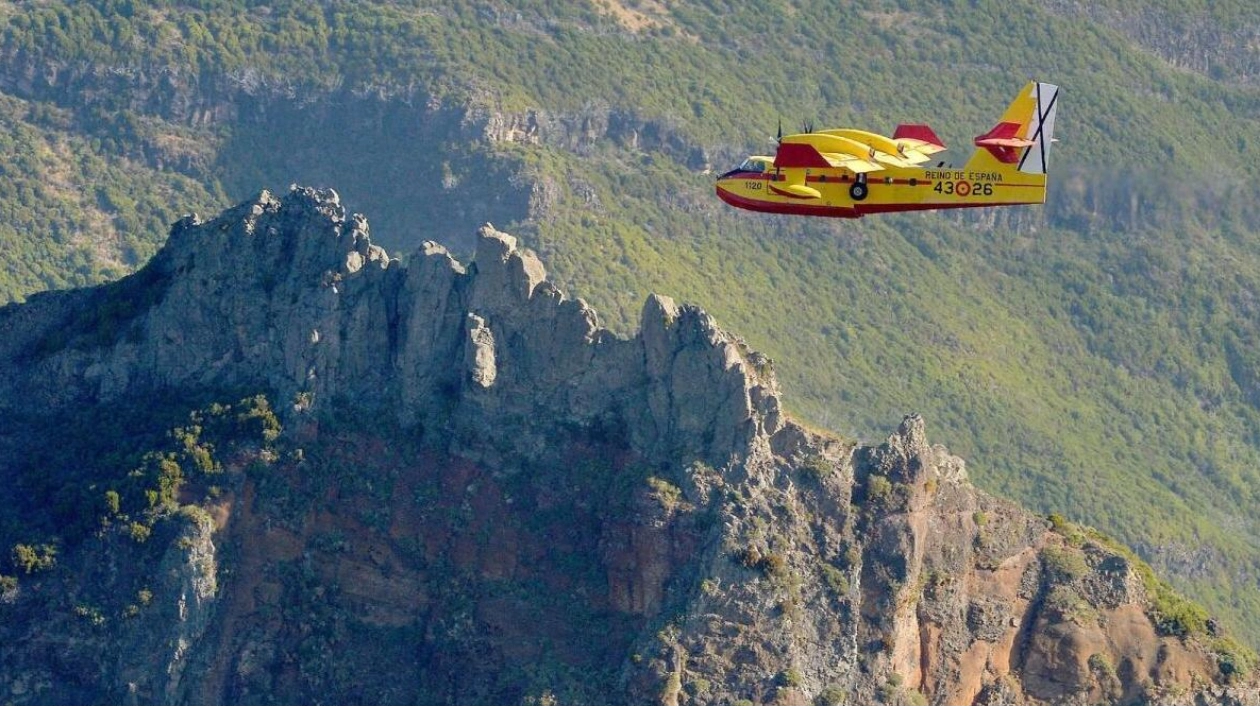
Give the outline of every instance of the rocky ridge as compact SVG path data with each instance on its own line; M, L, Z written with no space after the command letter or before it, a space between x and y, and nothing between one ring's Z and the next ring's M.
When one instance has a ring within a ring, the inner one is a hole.
M928 442L923 419L910 415L882 445L858 445L812 431L785 417L771 363L700 310L654 294L644 305L639 334L627 340L608 333L590 307L555 288L537 256L491 226L480 229L475 260L465 265L429 242L403 264L372 244L366 219L345 213L334 191L295 188L282 198L265 192L207 222L189 216L175 225L165 248L137 275L99 289L41 294L0 310L0 414L32 406L49 412L216 390L264 391L282 412L290 447L265 475L253 455L226 461L222 495L191 500L140 547L111 530L66 551L56 571L21 578L0 606L0 696L11 702L123 700L170 702L288 700L502 702L546 699L680 703L785 702L1003 702L1256 701L1255 683L1216 634L1185 635L1163 619L1140 561L1101 537L1029 514L970 486L963 460ZM155 609L120 614L57 599L83 595L88 582L109 590L144 585ZM0 473L15 473L34 441L0 432Z
M136 276L95 292L38 295L24 308L12 308L0 325L4 333L0 356L25 363L34 374L4 376L0 394L6 400L37 400L51 406L81 400L106 402L148 391L191 388L269 390L285 402L320 407L342 397L370 409L396 411L402 422L432 427L446 412L446 398L458 391L460 404L449 425L481 429L486 417L528 416L542 410L579 425L612 416L625 423L633 444L653 457L689 455L722 462L757 434L773 434L782 424L777 387L765 360L699 310L656 295L645 304L641 334L633 342L617 338L599 327L596 313L582 300L570 300L546 279L544 267L532 252L517 247L516 239L486 226L481 230L475 263L467 269L438 244L426 243L406 267L370 242L365 218L345 215L335 192L301 188L281 200L266 192L206 223L190 216L174 225L167 246ZM64 332L76 332L66 347L44 356Z

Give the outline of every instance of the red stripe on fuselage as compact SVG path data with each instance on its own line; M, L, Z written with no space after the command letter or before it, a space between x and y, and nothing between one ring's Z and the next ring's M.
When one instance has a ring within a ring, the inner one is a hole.
M880 204L864 204L858 207L861 214L876 213L888 213L905 211L942 210L951 209L1025 205L1036 205L1043 202L986 202L964 203L958 203Z

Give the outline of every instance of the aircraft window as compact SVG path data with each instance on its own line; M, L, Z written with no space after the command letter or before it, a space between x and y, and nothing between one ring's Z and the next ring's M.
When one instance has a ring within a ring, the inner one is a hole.
M749 159L747 159L737 168L741 171L757 172L759 173L765 171L765 165L760 161Z

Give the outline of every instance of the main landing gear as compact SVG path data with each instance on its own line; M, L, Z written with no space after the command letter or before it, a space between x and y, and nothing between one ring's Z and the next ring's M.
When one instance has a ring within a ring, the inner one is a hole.
M849 191L850 196L855 202L864 200L869 195L869 189L865 173L856 175L856 181L850 186Z

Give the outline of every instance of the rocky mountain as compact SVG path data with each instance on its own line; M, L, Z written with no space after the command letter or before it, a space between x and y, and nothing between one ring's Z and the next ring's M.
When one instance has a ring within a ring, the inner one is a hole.
M786 416L772 364L698 308L651 295L633 338L612 336L587 304L556 289L537 256L491 226L481 228L471 264L428 242L404 264L371 243L366 219L346 214L335 192L296 187L281 198L266 192L207 221L185 217L149 264L124 280L91 289L44 293L0 310L0 465L7 556L0 564L0 699L14 703L82 702L707 703L1258 701L1253 655L1199 608L1174 593L1131 552L1090 529L1034 515L971 486L963 460L928 442L924 419L912 414L880 445L862 445L809 429Z
M1257 87L1259 3L1234 0L1197 5L1156 0L969 3L669 3L573 0L331 1L10 0L0 8L0 304L40 292L112 282L150 262L182 208L215 213L266 185L337 184L345 208L372 214L373 243L407 255L431 239L471 263L479 225L490 220L544 257L553 282L598 307L602 325L624 336L634 332L649 292L696 302L769 356L795 415L846 436L875 441L905 409L923 411L937 439L968 459L974 483L1044 514L1059 512L1123 540L1185 592L1231 622L1250 645L1260 645L1260 435L1260 197L1260 91ZM1028 76L1062 85L1065 97L1048 203L1042 207L831 222L735 214L713 197L712 174L771 147L777 125L855 126L883 132L906 120L932 124L959 161ZM100 301L105 322L131 321L121 298ZM58 469L70 465L62 446L41 450ZM113 332L91 328L79 348L109 340ZM55 475L40 481L42 498L66 481ZM238 402L248 391L233 391L205 404ZM54 350L71 326L43 340ZM171 411L166 429L187 423ZM79 427L118 422L82 418Z

